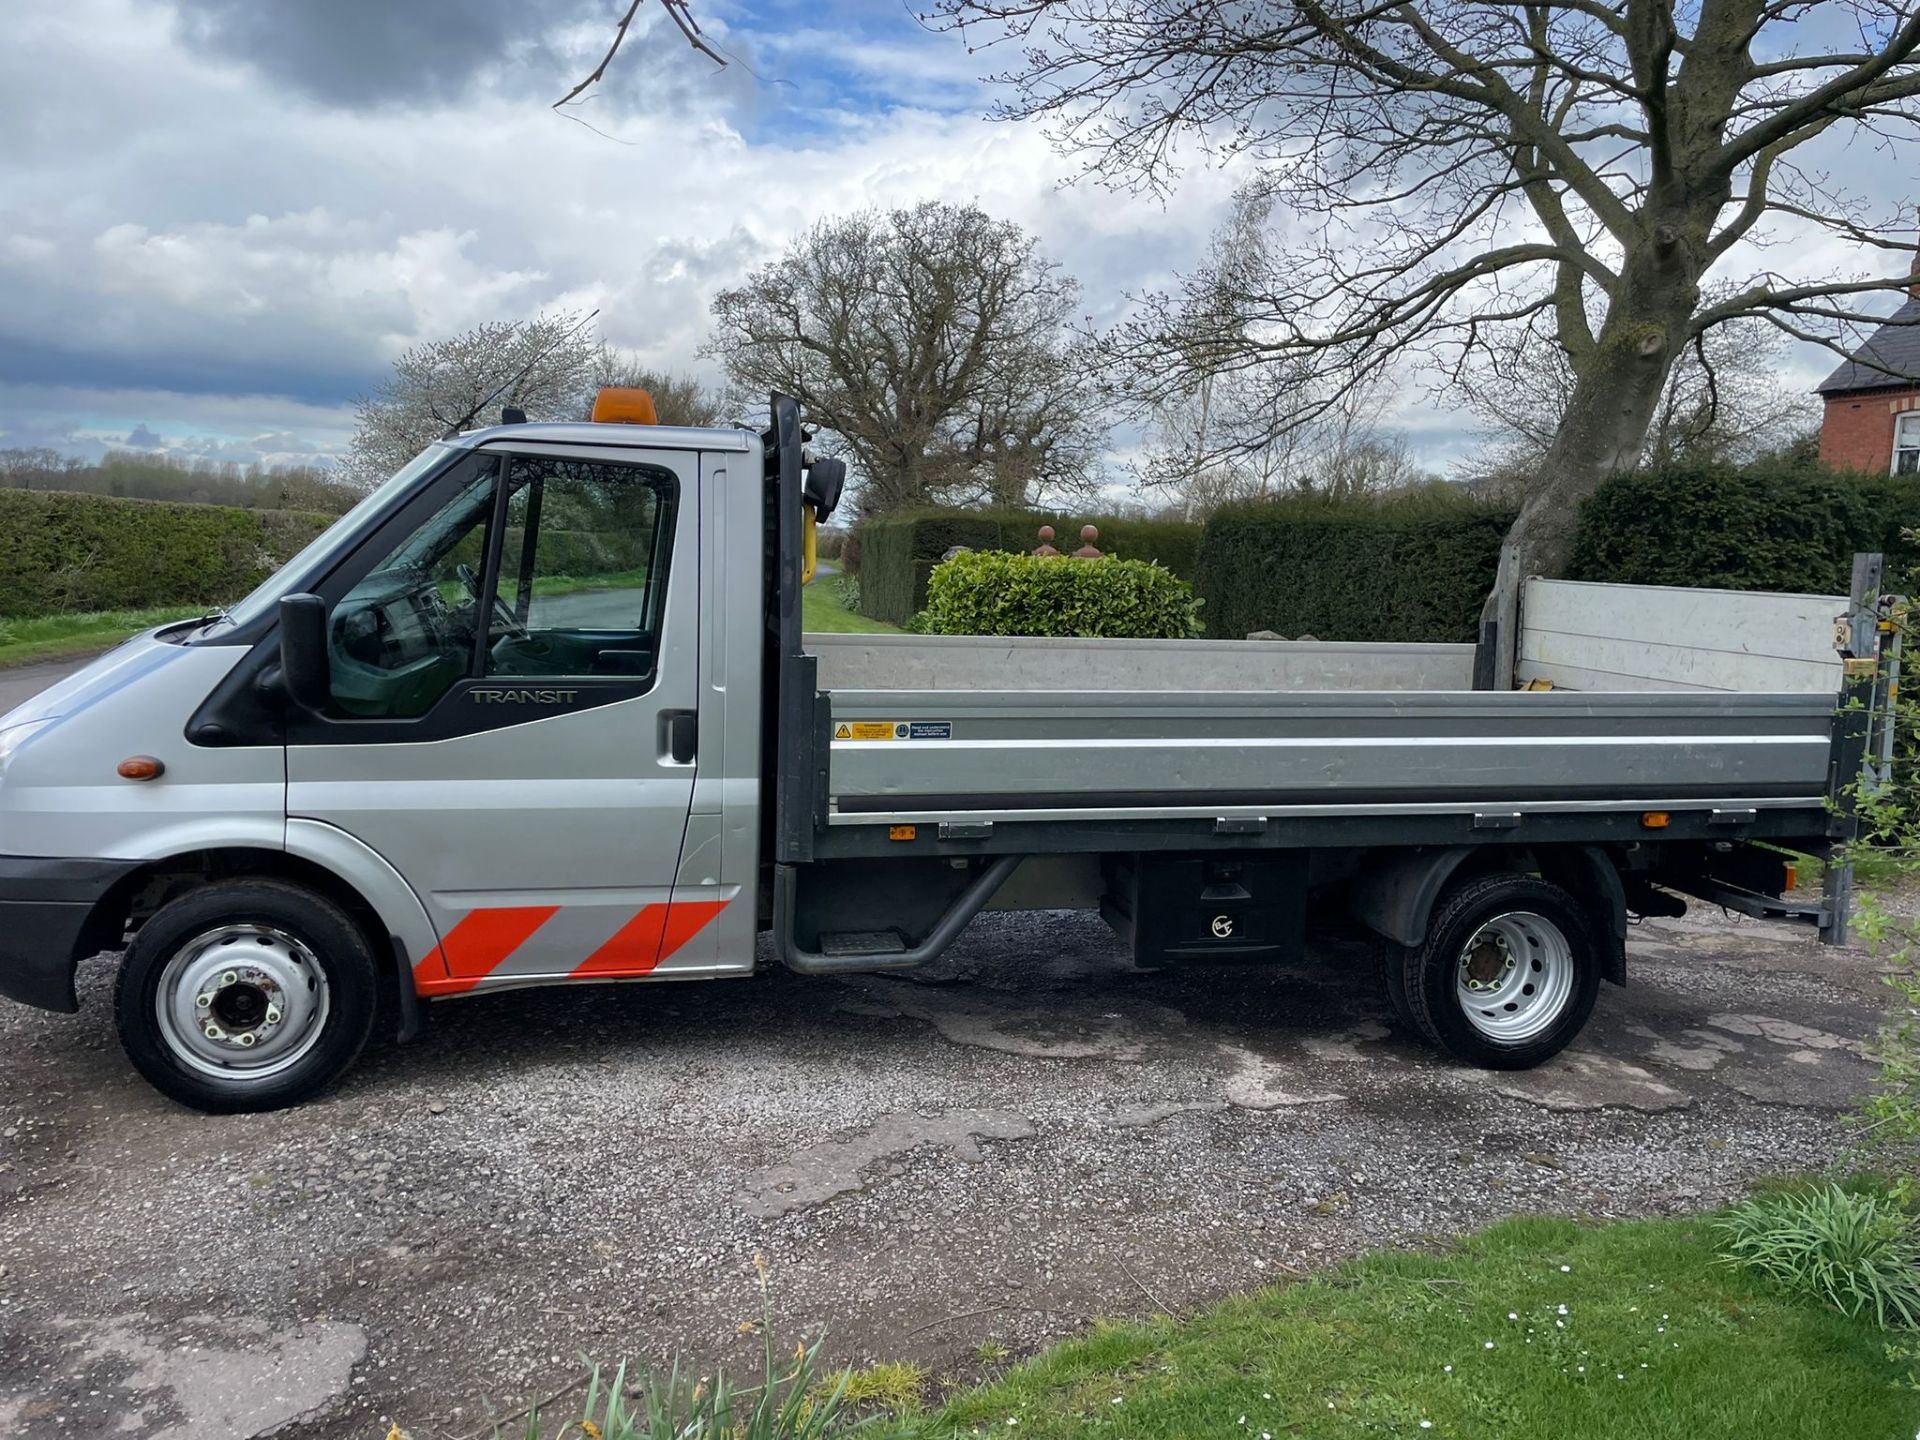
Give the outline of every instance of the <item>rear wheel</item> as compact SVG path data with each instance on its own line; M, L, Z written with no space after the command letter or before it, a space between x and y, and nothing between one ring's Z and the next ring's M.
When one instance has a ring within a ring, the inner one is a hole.
M1388 972L1398 971L1400 996L1416 1026L1431 1040L1467 1062L1492 1069L1527 1069L1564 1050L1584 1026L1595 1002L1601 977L1602 948L1592 920L1575 896L1559 886L1533 876L1502 873L1467 880L1445 891L1436 905L1425 943L1412 949L1393 948Z
M138 1071L160 1091L188 1106L211 1112L268 1111L296 1103L324 1090L354 1062L372 1030L378 971L365 936L351 918L330 900L302 887L270 880L240 880L209 885L164 905L140 928L123 962L115 993L116 1021L123 1046Z
M1378 981L1383 987L1396 1018L1403 1029L1420 1034L1425 1034L1406 997L1404 973L1407 948L1388 938L1375 936L1371 942L1372 968ZM1434 1036L1427 1035L1428 1040L1438 1043Z

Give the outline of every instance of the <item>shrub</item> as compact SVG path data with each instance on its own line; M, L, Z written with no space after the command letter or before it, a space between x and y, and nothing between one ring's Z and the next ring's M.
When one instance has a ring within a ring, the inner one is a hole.
M1605 483L1582 506L1569 571L1570 578L1644 584L1738 588L1830 594L1847 592L1852 553L1898 540L1898 525L1888 521L1903 508L1920 515L1919 492L1910 480L1878 485L1808 467L1761 467L1743 472L1730 465L1702 463L1618 476Z
M1037 531L1043 524L1055 527L1057 547L1067 552L1079 546L1079 529L1090 522L1100 531L1095 545L1105 554L1157 563L1184 580L1192 578L1201 527L1185 522L1019 510L967 510L931 507L897 512L864 521L852 539L853 562L847 566L862 576L864 612L870 617L904 625L927 601L929 577L945 553L953 547L1027 554L1039 544Z
M1425 490L1404 495L1350 500L1297 496L1227 507L1210 519L1202 536L1194 584L1205 603L1209 634L1232 638L1263 629L1326 640L1466 642L1475 639L1480 609L1494 579L1500 543L1515 511L1454 492Z
M1180 638L1199 633L1198 604L1189 585L1158 564L1112 557L1090 560L1044 558L982 550L963 553L933 569L922 627L926 633L1019 636Z
M0 490L0 531L10 542L0 548L0 615L19 616L185 604L230 603L255 586L330 522L331 516L290 511L248 510L223 506L124 499L84 493Z
M1911 1218L1894 1198L1881 1194L1853 1192L1829 1181L1804 1190L1752 1197L1715 1222L1724 1262L1753 1270L1786 1289L1820 1299L1854 1318L1870 1312L1881 1327L1920 1325L1920 1241Z

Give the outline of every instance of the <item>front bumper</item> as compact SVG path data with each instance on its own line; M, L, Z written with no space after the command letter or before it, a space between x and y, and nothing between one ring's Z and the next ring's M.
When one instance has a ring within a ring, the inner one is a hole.
M93 921L100 902L116 883L137 868L137 862L0 855L0 996L37 1007L70 1013L79 1009L73 978L79 958L112 944L118 935L102 936Z

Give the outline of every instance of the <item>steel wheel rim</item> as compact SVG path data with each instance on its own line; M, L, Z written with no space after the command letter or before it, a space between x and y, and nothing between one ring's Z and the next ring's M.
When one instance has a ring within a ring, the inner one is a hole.
M163 967L155 998L155 1014L162 1037L176 1059L199 1074L229 1082L258 1083L285 1073L317 1045L330 1011L330 990L325 973L310 948L288 933L258 923L244 923L208 930L178 948Z
M1534 912L1517 911L1501 914L1484 922L1461 948L1455 963L1455 995L1468 1024L1487 1038L1507 1044L1523 1043L1540 1037L1561 1018L1573 994L1575 969L1571 943L1556 923Z

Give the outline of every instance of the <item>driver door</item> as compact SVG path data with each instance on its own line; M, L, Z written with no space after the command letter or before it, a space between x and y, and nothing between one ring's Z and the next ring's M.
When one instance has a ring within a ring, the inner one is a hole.
M441 937L437 951L413 960L417 989L432 995L549 978L645 976L719 907L669 909L698 765L692 725L697 703L696 453L541 446L467 455L371 539L320 592L328 599L332 698L326 714L295 716L288 726L288 817L338 825L381 854L420 894Z

